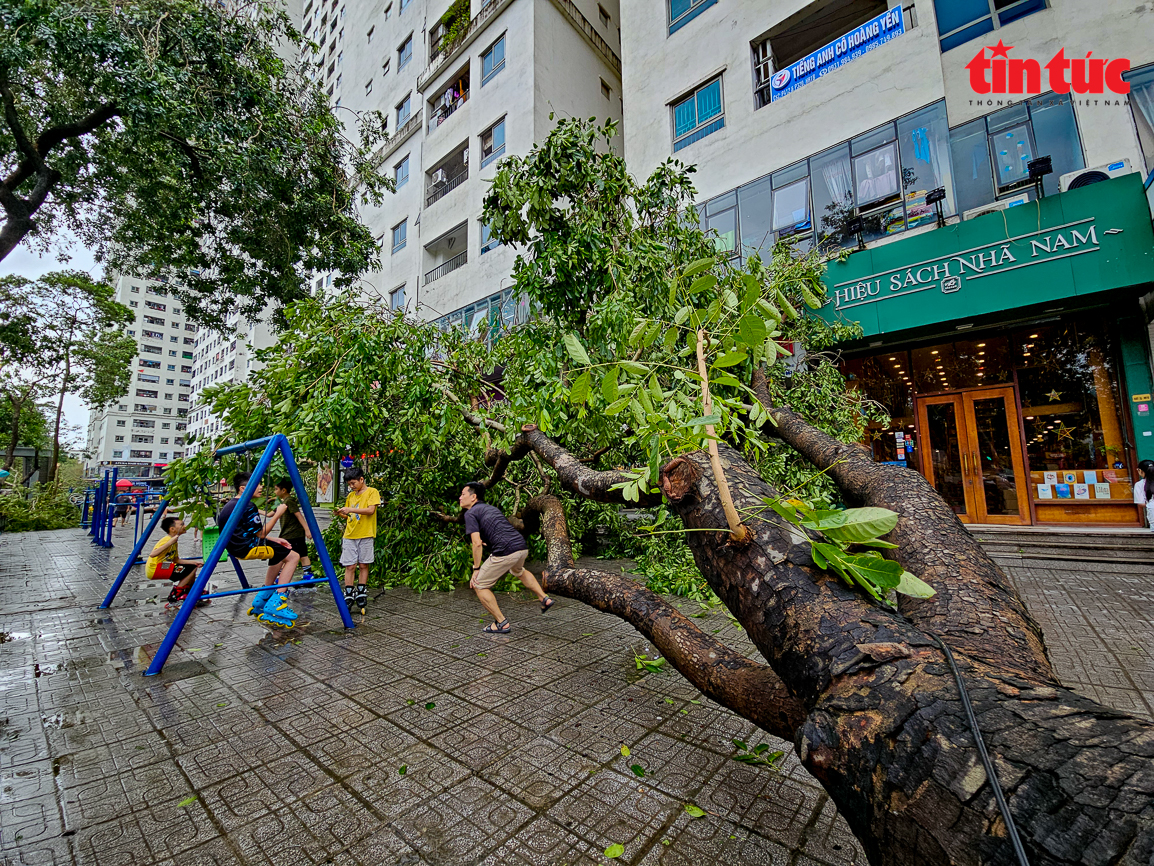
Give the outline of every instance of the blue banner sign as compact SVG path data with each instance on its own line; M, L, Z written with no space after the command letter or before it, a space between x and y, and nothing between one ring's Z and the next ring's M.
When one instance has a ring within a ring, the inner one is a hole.
M896 6L786 68L775 72L770 80L771 100L775 100L790 93L904 33L904 23L902 7Z

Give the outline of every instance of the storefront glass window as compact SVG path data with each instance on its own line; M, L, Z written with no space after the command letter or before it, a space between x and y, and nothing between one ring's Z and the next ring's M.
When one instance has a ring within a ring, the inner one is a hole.
M854 200L849 145L844 143L810 159L810 167L813 190L813 207L819 223L818 239L819 243L830 237L836 245L851 238L844 226L854 217Z
M1052 173L1043 178L1043 190L1048 195L1059 194L1059 178L1064 174L1084 168L1085 162L1077 129L1073 106L1070 97L1051 94L1029 101L1030 113L1036 149L1039 156L1050 156L1052 160Z
M943 216L951 216L956 212L949 143L949 130L944 103L938 103L900 119L897 124L901 163L902 187L905 196L908 228L913 228L936 220L935 207L926 203L926 195L934 189L945 188L947 198L942 202Z
M1118 377L1108 333L1100 322L1082 318L1020 330L1013 335L1012 350L1015 358L1027 453L1031 471L1032 493L1036 501L1052 499L1130 499L1128 461L1119 413Z
M911 351L914 388L923 394L964 389L1011 382L1013 374L1009 359L1009 338L993 336L969 341L961 341L917 348Z
M719 252L733 254L737 251L736 242L737 218L737 196L734 191L711 200L705 208L706 219L705 228L716 232L715 242Z
M769 253L773 244L772 205L771 178L766 177L738 189L739 214L742 254L747 257L760 252Z
M848 360L843 367L848 387L861 392L881 405L891 418L888 424L871 424L867 433L867 445L876 461L918 468L915 450L916 435L914 417L913 390L910 378L908 352L896 351L870 357Z

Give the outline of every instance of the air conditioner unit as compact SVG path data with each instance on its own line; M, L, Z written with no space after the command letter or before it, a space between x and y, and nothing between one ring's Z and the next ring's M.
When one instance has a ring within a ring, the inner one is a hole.
M986 214L1004 210L1028 203L1029 197L1027 193L1022 193L1012 197L1004 199L975 208L963 212L963 220L969 220Z
M1134 171L1128 158L1103 165L1079 170L1061 175L1059 179L1059 191L1064 192L1131 173Z
M431 180L434 187L444 184L447 179L446 170L443 168L433 172Z

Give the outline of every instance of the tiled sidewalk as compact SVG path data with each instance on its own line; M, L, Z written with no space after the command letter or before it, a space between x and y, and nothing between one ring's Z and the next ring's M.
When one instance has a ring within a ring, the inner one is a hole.
M675 672L640 675L633 660L647 645L629 625L565 599L544 617L530 600L501 600L516 628L509 637L482 637L480 608L468 590L447 594L388 591L371 603L365 623L346 633L325 590L295 596L303 626L272 632L246 618L244 597L224 599L196 612L161 677L140 676L171 620L161 589L133 573L110 611L96 609L132 540L118 534L113 552L95 549L79 530L0 536L0 695L0 864L334 864L460 866L467 864L605 865L604 848L621 843L628 864L865 864L862 853L828 800L788 751L780 773L733 762L732 738L761 740L750 724L703 698ZM1094 573L1022 567L1011 571L1045 630L1058 668L1069 683L1101 700L1149 716L1154 699L1152 578L1131 568L1094 565ZM750 646L723 615L696 620L741 650ZM692 820L683 809L690 801L708 812ZM230 587L235 579L226 567L219 579Z

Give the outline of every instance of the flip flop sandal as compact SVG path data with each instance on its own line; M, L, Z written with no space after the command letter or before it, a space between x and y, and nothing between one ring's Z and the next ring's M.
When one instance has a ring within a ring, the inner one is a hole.
M506 618L499 623L495 622L482 630L485 634L508 634L511 630L511 626Z
M548 611L554 604L554 600L550 597L546 597L545 599L540 602L541 608L541 612L544 613Z

